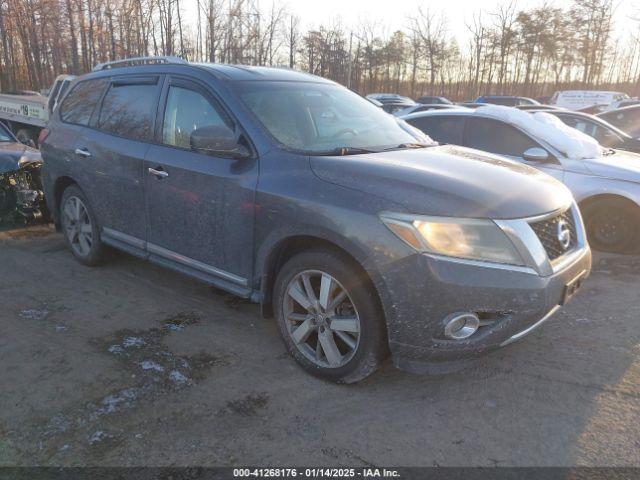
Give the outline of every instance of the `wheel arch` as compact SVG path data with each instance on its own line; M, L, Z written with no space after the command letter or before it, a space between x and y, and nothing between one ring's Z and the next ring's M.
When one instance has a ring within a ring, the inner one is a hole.
M60 228L60 218L59 211L60 205L64 191L70 186L75 185L79 188L78 184L72 177L66 176L62 176L57 178L54 184L53 189L53 205L50 205L50 209L52 213L56 227L56 228Z
M260 282L260 298L261 312L264 317L273 317L272 298L276 278L280 269L288 260L298 253L315 248L324 248L338 252L351 260L371 284L373 288L380 306L384 310L379 288L379 277L376 271L366 265L364 253L348 242L329 238L315 234L295 234L280 239L272 244L266 253L258 258L258 265L261 269Z
M640 209L640 205L634 200L624 195L617 193L597 193L582 199L578 203L581 211L597 203L608 201L621 201L627 203L631 206Z

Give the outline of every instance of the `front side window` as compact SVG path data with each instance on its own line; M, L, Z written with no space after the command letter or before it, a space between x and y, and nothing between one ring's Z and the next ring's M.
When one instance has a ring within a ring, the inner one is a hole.
M496 120L483 118L469 118L466 131L466 146L496 154L517 157L522 157L525 151L531 148L542 148L536 142L519 130L512 126Z
M93 80L88 80L77 83L73 89L66 97L60 107L60 117L63 122L86 126L89 124L92 115L108 83L106 79L95 79Z
M398 120L363 98L343 87L331 84L304 82L236 82L233 86L240 98L263 127L280 143L286 147L310 154L332 154L343 149L363 149L377 151L425 141L401 126Z
M171 86L168 93L163 125L163 143L169 145L187 149L191 148L191 135L197 128L212 126L231 126L229 120L220 113L220 107L214 105L206 98L196 91L176 86Z
M416 118L407 120L407 122L424 132L431 138L437 142L447 144L462 145L465 119L460 116L441 116L437 116Z
M113 134L142 141L151 139L152 135L153 114L156 101L156 84L125 84L113 83L104 98L100 114L98 127L102 130Z

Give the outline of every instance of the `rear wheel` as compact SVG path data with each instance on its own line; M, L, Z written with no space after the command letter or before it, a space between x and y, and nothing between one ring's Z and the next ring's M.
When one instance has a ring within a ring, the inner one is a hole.
M274 299L276 316L282 336L289 352L304 369L312 374L342 383L350 383L358 381L372 374L386 355L387 349L383 315L377 297L371 283L361 270L347 257L331 250L314 250L297 254L283 266L276 281Z
M99 230L95 217L83 192L76 186L71 186L64 190L60 207L60 222L67 242L75 258L83 264L91 266L98 264L103 259L103 246L100 239Z
M637 240L640 235L640 209L623 200L608 200L588 205L584 210L585 221L589 242L593 248L600 251L616 253L629 253L636 245Z

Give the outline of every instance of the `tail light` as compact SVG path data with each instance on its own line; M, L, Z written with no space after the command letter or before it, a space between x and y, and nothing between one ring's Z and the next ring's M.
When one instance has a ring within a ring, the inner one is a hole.
M49 129L43 128L40 132L38 138L38 144L39 146L43 144L43 143L49 135L50 131Z

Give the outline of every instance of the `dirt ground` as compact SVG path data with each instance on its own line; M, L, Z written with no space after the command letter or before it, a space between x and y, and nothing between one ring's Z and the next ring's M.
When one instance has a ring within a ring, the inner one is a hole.
M0 465L213 465L494 466L571 466L575 465L640 466L640 257L597 256L593 273L573 302L543 327L520 342L480 360L472 369L442 377L423 377L400 372L388 364L362 384L341 387L307 376L286 354L273 321L260 318L258 307L171 272L118 253L104 267L88 268L75 263L59 235L47 226L0 232Z

